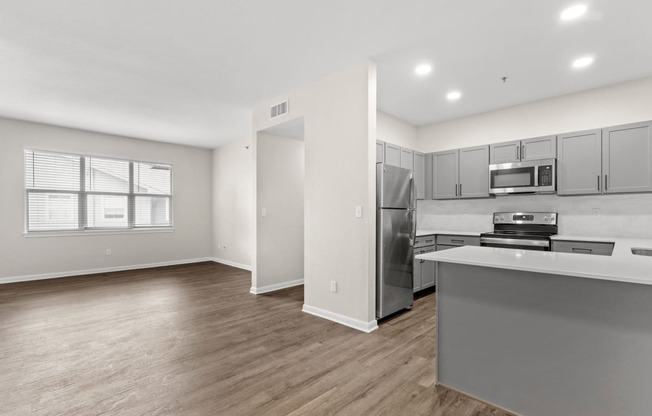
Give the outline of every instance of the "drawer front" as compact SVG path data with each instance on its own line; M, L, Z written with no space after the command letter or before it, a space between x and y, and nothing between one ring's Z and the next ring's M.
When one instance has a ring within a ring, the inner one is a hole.
M416 237L415 244L415 248L433 245L435 244L435 236L433 235L426 235L422 236Z
M571 241L552 241L552 251L557 252L598 255L603 255L610 256L613 250L614 244L609 242L593 242Z
M466 245L473 246L480 246L480 236L470 236L448 235L437 235L437 244L440 245L462 246Z

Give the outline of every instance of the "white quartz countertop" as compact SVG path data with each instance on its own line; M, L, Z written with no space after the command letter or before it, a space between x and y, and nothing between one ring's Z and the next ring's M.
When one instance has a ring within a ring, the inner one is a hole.
M472 236L477 236L486 231L469 231L449 230L443 231L445 230L438 230L418 229L416 235L417 237L421 236L430 235L449 235Z
M461 264L526 271L622 282L652 285L652 257L635 255L631 254L631 248L652 248L652 240L646 239L580 237L573 236L556 236L557 240L604 242L614 242L613 256L608 256L568 253L508 249L487 247L467 246L424 254L416 255L418 259Z

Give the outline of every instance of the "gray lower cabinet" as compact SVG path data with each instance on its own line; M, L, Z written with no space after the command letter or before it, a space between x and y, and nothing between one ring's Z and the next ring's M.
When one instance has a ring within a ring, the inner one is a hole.
M575 241L560 241L552 240L552 251L557 252L570 253L600 255L611 256L614 248L614 243L610 242L597 242Z
M455 248L467 245L474 246L480 246L480 236L448 235L441 234L436 236L436 251L441 251ZM435 278L437 277L438 269L438 264L434 262L430 262L435 265Z
M415 183L417 198L422 200L426 197L425 193L426 185L425 160L425 154L415 151L414 152L414 167Z
M499 143L490 145L490 163L493 164L507 163L531 160L548 159L557 157L557 136L545 136L533 138Z
M377 140L376 143L376 163L384 163L385 159L385 144L383 141Z
M415 292L434 286L435 282L435 263L431 261L422 260L414 258L413 263L413 291ZM419 236L415 241L414 256L435 251L435 235Z
M400 167L401 165L401 149L399 146L395 145L385 142L384 149L385 163L389 165Z
M648 192L652 191L652 122L644 122L606 128L602 132L602 172L604 176L603 193L617 193Z
M562 134L558 136L557 194L562 195L574 195L597 194L601 193L603 187L601 174L602 170L602 131L598 129Z
M465 246L480 246L480 236L474 236L454 235L440 234L442 235L437 235L436 240L437 247L444 246L456 247Z
M488 175L489 155L489 145L432 153L432 199L448 199L489 197L489 179Z

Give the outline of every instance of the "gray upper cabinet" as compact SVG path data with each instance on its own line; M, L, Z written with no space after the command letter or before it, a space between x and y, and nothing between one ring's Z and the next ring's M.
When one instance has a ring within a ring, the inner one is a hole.
M425 169L425 154L415 151L414 152L414 168L415 184L417 196L417 199L425 199L426 180Z
M601 171L602 135L602 130L589 130L579 132L562 134L558 137L557 194L562 195L600 194L602 189Z
M384 151L385 159L385 163L389 165L400 167L401 165L401 147L385 142L385 153Z
M602 167L604 178L604 193L617 193L648 192L652 191L652 122L645 122L605 128L602 132Z
M385 160L384 154L385 152L385 144L383 141L377 140L376 143L376 163L383 163Z
M521 143L521 152L520 156L522 161L531 160L548 159L557 157L557 136L546 136L544 137L540 137L522 140Z
M400 153L400 167L412 170L414 169L413 154L413 150L405 148L401 148Z
M490 163L494 164L553 158L557 158L557 136L546 136L540 137L494 144L490 145Z
M456 199L458 196L458 150L451 150L449 151L437 152L432 154L432 199Z
M474 198L489 197L489 173L488 169L489 161L489 145L459 149L459 189L458 193L460 198Z
M521 141L519 140L514 141L492 144L490 146L490 163L492 164L507 163L520 161L520 151Z

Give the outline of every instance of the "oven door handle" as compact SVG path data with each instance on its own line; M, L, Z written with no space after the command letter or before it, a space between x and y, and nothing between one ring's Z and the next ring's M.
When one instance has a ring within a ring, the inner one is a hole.
M501 238L481 237L481 243L495 244L506 245L515 245L541 247L550 247L550 241L538 240L511 239L509 238Z

